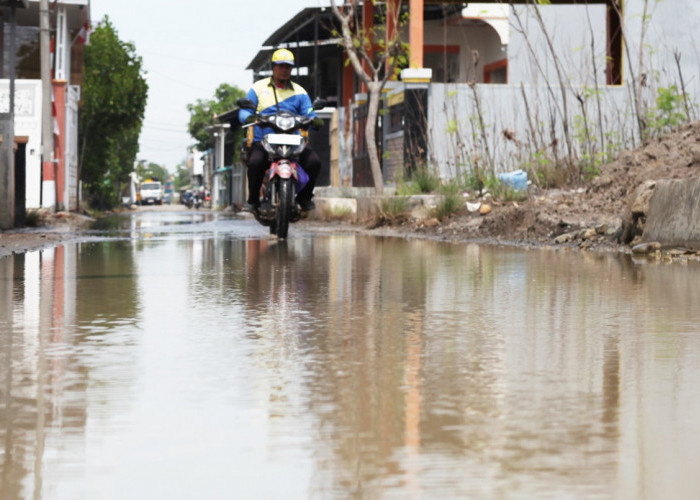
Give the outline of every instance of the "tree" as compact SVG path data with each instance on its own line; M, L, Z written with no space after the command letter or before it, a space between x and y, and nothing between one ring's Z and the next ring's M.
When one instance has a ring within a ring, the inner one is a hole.
M143 74L141 57L137 55L133 43L121 41L109 18L105 17L90 37L90 44L86 46L84 62L85 66L79 129L81 177L90 207L106 210L118 204L122 183L127 182L129 174L132 170L138 150L138 144L148 93L148 86Z
M190 114L190 120L188 125L188 129L190 134L196 142L195 147L198 150L203 152L212 147L214 140L212 134L207 127L217 124L216 116L236 108L236 100L245 96L245 92L239 88L225 83L221 83L215 92L214 99L205 100L199 99L193 104L188 104L187 109ZM235 133L241 134L240 130Z
M182 163L176 166L176 172L174 178L174 184L176 191L178 191L183 188L190 184L190 172L186 164Z
M391 25L396 27L395 33L388 38L378 40L376 29L364 30L358 20L357 13L358 0L347 0L343 7L338 7L336 0L331 0L332 11L341 24L341 43L356 74L368 89L368 111L365 129L365 138L375 189L378 195L383 194L383 180L380 161L375 137L377 120L382 90L386 83L394 74L399 64L405 62L405 45L400 42L398 32L401 7L401 0L390 1L386 2L385 26Z
M171 177L166 167L153 162L140 161L135 170L141 180L148 179L158 180L161 182L165 182Z

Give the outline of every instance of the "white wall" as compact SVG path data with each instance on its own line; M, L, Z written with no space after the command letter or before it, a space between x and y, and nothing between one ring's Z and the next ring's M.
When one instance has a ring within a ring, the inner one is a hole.
M494 28L486 24L463 26L448 26L444 31L442 21L427 21L425 25L425 32L424 45L456 45L460 46L459 61L459 73L456 80L462 82L472 81L483 82L483 66L507 58L507 53L502 48L500 38ZM472 59L472 51L477 51L479 55L478 63L475 69Z
M700 98L700 33L696 25L700 19L700 2L689 0L648 1L650 21L644 41L645 50L640 71L639 52L644 0L627 0L624 23L628 51L623 54L623 85L605 86L605 61L606 19L604 6L545 6L540 11L563 67L564 89L562 93L554 63L544 35L532 12L533 7L516 6L511 16L510 43L508 47L509 85L478 85L476 89L485 125L485 142L476 119L477 112L473 90L464 84L431 84L429 98L430 159L444 178L451 178L477 165L488 166L492 162L496 172L509 171L533 162L532 154L541 149L551 158L555 153L552 144L556 141L556 155L563 156L567 151L563 130L563 120L566 115L571 136L581 133L577 126L585 115L592 129L591 134L600 152L601 134L617 148L635 147L640 142L630 76L645 73L647 84L640 89L645 110L654 109L658 87L681 86L673 51L681 52L681 69L686 89L693 103L692 121L699 118L697 103ZM597 98L593 67L597 68ZM574 153L579 156L584 153L574 144ZM583 109L576 95L585 96ZM515 140L506 139L504 131L512 134ZM527 37L516 29L525 28ZM598 105L603 120L598 120ZM594 28L589 29L588 18ZM591 40L595 48L592 56Z
M700 34L698 27L700 20L700 3L696 0L673 0L655 1L649 0L647 14L651 17L645 38L647 49L643 63L643 71L649 75L648 80L650 84L666 87L680 82L673 54L676 49L681 53L682 74L688 90L697 101L700 97ZM639 73L638 67L639 45L644 0L626 0L625 5L625 29L627 33L631 58L635 73ZM627 62L625 62L625 76L630 77ZM653 53L650 57L649 48Z
M41 170L41 101L42 93L40 80L15 80L15 136L28 136L28 142L26 146L26 209L40 208ZM0 112L9 112L9 80L0 80Z
M489 169L492 164L496 173L523 168L540 152L550 158L554 155L552 144L556 137L558 157L563 157L567 152L562 130L559 88L548 89L536 86L478 84L475 88L478 97L485 126L485 142L480 128L474 90L465 84L431 84L428 99L429 133L430 137L428 149L429 163L436 168L443 179L450 179L468 172L476 165L483 169ZM601 99L601 104L604 123L608 129L615 129L614 142L631 142L635 131L626 91L623 87L609 87ZM587 112L595 139L599 138L595 102L587 104ZM580 108L572 107L571 116L581 115ZM512 134L513 139L507 139L504 130ZM554 123L554 136L550 126ZM576 154L582 153L577 147Z
M550 39L555 47L562 66L565 70L563 76L568 83L579 85L594 85L592 57L595 57L599 84L605 83L606 46L606 11L603 5L551 5L538 8ZM553 58L545 35L535 15L533 6L514 6L510 16L510 43L508 47L509 73L509 83L552 84L559 83ZM594 51L592 56L591 40Z

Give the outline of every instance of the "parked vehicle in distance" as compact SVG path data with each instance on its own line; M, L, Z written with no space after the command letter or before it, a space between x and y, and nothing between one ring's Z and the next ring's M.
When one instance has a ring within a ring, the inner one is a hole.
M139 190L140 198L140 205L153 204L161 205L163 202L163 188L161 182L151 179L146 179L141 185Z
M171 204L173 200L174 196L174 182L170 181L168 181L164 183L164 194L163 199L164 203L169 204Z
M196 189L186 191L185 200L185 204L189 209L193 208L198 209L202 206L203 200L201 190Z

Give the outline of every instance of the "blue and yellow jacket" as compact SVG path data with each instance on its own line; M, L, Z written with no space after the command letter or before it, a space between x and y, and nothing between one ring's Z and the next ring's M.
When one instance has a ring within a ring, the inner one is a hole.
M282 89L275 87L271 77L256 81L246 95L256 106L255 114L274 114L278 109L287 110L299 115L316 117L311 100L304 88L293 82L289 81L286 87ZM269 127L263 128L255 125L252 141L261 141L264 135L274 131ZM253 110L239 109L239 121L244 124L246 119L253 114Z

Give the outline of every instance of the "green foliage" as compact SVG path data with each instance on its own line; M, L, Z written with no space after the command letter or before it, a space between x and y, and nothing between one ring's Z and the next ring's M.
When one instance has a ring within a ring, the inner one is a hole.
M228 111L230 111L236 107L236 100L245 96L245 92L239 88L222 82L216 90L213 99L199 99L194 103L187 105L187 109L190 114L190 118L188 126L188 130L190 134L196 142L195 147L198 151L204 152L212 147L214 143L214 138L211 132L206 128L219 123L215 117ZM234 144L239 144L242 137L242 131L239 129L234 132L236 135Z
M420 166L413 172L412 177L413 182L417 185L420 193L430 193L434 191L439 187L441 182L439 176L425 166Z
M171 177L166 167L157 164L153 162L146 163L142 161L137 166L135 170L141 180L148 179L148 178L162 182L166 182Z
M647 117L648 127L652 135L665 132L687 121L687 117L683 111L684 101L684 96L675 85L665 88L657 88L656 106L649 109Z
M174 177L174 190L178 191L190 184L190 172L185 164L179 164L176 169L176 173Z
M499 182L494 188L493 194L495 199L502 201L525 201L528 197L527 191L523 190L517 190L501 182Z
M535 162L530 170L534 174L537 185L544 188L556 188L564 186L570 181L569 174L569 170L562 165L559 165L551 159L542 151L535 152Z
M441 183L440 177L424 165L418 167L405 178L399 178L397 181L397 194L406 196L411 195L431 193L438 189Z
M85 47L83 84L79 126L79 140L81 147L81 177L88 202L94 209L108 209L118 204L121 185L127 181L138 151L138 143L148 92L148 87L142 69L142 58L137 55L133 43L121 41L109 18L105 17L91 36L90 44Z
M480 169L476 168L472 168L467 171L461 176L460 183L465 190L471 191L475 191L481 193L485 187L484 179Z
M442 199L434 210L434 216L441 221L460 211L464 205L464 199L461 190L448 190L444 195Z
M456 119L449 119L447 123L446 133L452 135L456 134L458 130L458 123Z
M421 193L420 188L416 183L409 181L401 180L397 180L396 194L400 196L407 196L416 195Z
M385 219L394 221L406 219L409 213L408 206L408 198L401 196L394 197L388 197L382 200L381 207L382 217Z

